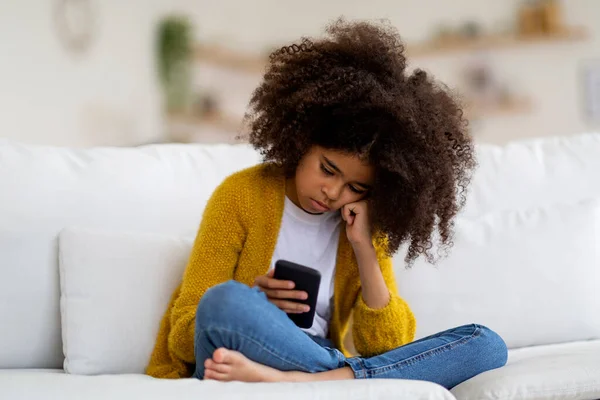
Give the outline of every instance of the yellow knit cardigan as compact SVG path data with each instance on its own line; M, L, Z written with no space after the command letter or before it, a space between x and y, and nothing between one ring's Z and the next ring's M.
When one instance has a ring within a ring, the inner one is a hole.
M253 286L254 279L268 271L278 236L284 206L285 190L285 178L281 169L273 164L264 163L236 173L228 177L216 189L207 203L188 264L181 283L172 296L167 310L161 322L157 339L146 373L158 378L179 378L190 377L193 372L195 363L194 350L195 315L198 302L209 288L232 279ZM354 319L352 330L356 350L363 356L380 354L412 341L415 333L415 319L407 303L398 296L391 260L377 247L378 260L386 283L391 295L391 300L383 309L370 309L363 301L357 261L343 228L340 234L334 282L334 296L329 336L337 348L349 355L343 347L343 339L347 331L351 311Z

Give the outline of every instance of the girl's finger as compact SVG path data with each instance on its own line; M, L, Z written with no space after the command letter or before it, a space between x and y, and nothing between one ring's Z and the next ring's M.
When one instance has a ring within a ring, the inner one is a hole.
M263 287L266 283L267 276L259 276L255 278L254 285L256 286Z
M298 311L294 309L283 309L281 310L288 314L301 314L305 312L303 311Z
M277 306L279 308L283 310L291 310L288 312L296 312L300 313L309 311L310 307L304 304L282 300L271 300L271 302Z
M291 281L274 279L272 278L268 278L266 282L266 287L272 289L285 289L289 290L294 288L295 284Z
M307 298L307 293L303 291L293 290L277 290L265 289L264 292L268 298L285 299L296 299L303 300Z
M349 205L345 205L343 209L344 220L347 222L351 216L350 208Z
M267 275L257 277L255 280L255 284L258 285L264 292L264 289L293 289L294 285L294 282L290 281L274 279L269 277L267 273Z
M345 207L344 205L344 213L345 217L344 219L348 225L352 225L353 220L353 216L350 210L350 205L346 205Z

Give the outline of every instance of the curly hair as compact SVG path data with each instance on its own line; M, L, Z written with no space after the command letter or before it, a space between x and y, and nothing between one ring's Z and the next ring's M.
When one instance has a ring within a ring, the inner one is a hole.
M263 155L264 162L273 162L283 167L287 176L292 176L301 159L313 145L360 156L375 167L375 182L369 196L369 213L375 240L385 245L386 253L391 257L403 242L410 241L405 260L409 268L422 253L430 264L438 262L431 252L436 225L439 230L440 248L445 254L453 245L453 218L464 204L472 170L477 166L472 142L459 100L447 87L434 81L426 72L418 69L408 75L404 46L395 28L384 22L349 21L338 19L326 28L327 35L320 39L301 38L301 43L283 47L271 53L263 80L253 93L244 120L250 130L245 138Z

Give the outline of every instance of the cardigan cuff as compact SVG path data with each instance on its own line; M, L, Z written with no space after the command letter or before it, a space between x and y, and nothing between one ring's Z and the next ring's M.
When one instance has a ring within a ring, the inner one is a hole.
M393 307L394 299L394 295L388 291L389 295L389 300L387 304L383 307L377 309L369 307L364 300L362 293L359 294L356 305L359 312L364 313L371 314L374 316L380 315L388 311L390 307Z
M404 301L398 296L391 295L390 302L384 307L380 309L375 309L368 307L360 295L356 304L353 330L355 345L358 352L364 356L369 356L383 353L403 345L413 340L415 332L415 321L412 313Z

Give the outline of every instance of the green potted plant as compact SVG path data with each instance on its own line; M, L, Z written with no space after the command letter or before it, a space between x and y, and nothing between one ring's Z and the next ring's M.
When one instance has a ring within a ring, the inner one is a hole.
M179 113L184 112L189 104L191 93L191 72L192 40L192 25L187 17L183 16L174 15L163 18L158 25L157 45L158 67L158 72L164 95L167 112L172 113Z

